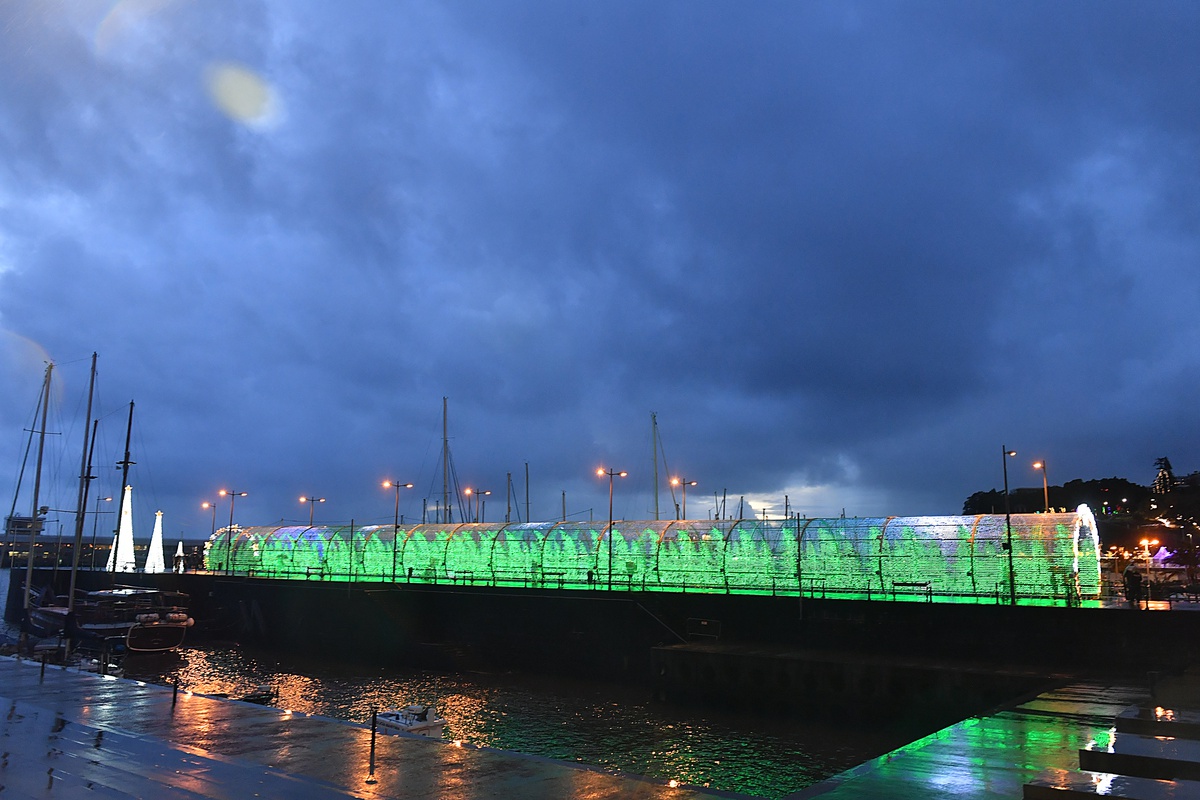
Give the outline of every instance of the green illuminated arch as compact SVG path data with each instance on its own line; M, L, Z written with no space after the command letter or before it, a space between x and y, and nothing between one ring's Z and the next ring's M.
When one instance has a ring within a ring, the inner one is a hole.
M253 527L218 530L204 548L208 570L286 578L386 582L456 583L649 590L790 594L817 592L830 596L988 602L1007 600L1011 568L1018 598L1028 602L1068 604L1097 599L1100 589L1099 544L1094 518L1086 505L1069 514L1004 515L713 521L614 521L611 540L606 525L570 522L490 524Z

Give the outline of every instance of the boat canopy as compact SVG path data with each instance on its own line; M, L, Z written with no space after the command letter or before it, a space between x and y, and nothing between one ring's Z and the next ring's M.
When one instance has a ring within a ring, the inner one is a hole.
M1070 513L998 515L753 520L614 521L610 537L607 523L577 522L421 524L416 525L236 527L217 530L205 547L207 569L276 578L409 583L506 585L572 589L619 588L624 590L888 597L900 599L1009 598L1011 573L1017 597L1067 603L1098 597L1100 590L1099 543L1094 517L1086 505Z

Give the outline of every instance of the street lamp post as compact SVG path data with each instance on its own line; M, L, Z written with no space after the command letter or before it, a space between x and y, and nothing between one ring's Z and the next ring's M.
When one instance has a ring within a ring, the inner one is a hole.
M322 497L302 496L298 499L301 504L308 502L310 510L310 515L309 528L313 527L314 512L316 503L322 503L326 502L326 498Z
M608 527L608 590L612 591L612 580L613 576L612 569L613 539L613 503L614 481L614 476L626 477L628 473L625 471L618 471L601 467L597 469L597 475L601 477L607 475L610 483L609 500Z
M246 497L248 493L244 491L228 490L221 489L218 493L221 496L227 496L230 500L230 517L229 526L227 529L226 575L232 575L232 542L231 542L235 502L237 497Z
M682 507L682 517L685 521L687 519L686 508L686 501L687 487L697 485L697 481L677 478L672 478L670 482L673 485L682 486L682 498L683 502Z
M394 584L396 578L398 541L399 499L399 492L400 488L413 488L413 483L401 483L389 480L382 481L383 488L393 488L395 495L395 508L394 525L393 548L392 580Z
M473 489L468 487L463 491L468 497L468 513L470 509L469 505L470 501L470 496L474 494L475 500L475 513L474 520L476 523L481 522L480 509L481 498L493 493L489 490Z
M204 501L201 505L201 509L211 509L212 515L212 529L209 542L213 542L215 538L215 526L216 504L215 502Z
M95 570L96 541L97 535L98 517L100 512L99 508L101 502L108 502L113 500L112 496L102 498L96 497L96 509L94 513L93 528L93 533L91 545L91 569Z
M1048 486L1047 469L1045 460L1042 460L1032 463L1033 468L1040 470L1042 474L1043 479L1044 497L1045 513L1049 514L1050 510L1048 495Z
M1011 520L1009 493L1007 474L1007 458L1017 456L1016 450L1011 451L1002 445L1002 463L1004 480L1006 531L1006 548L1008 552L1008 567L1010 583L1010 605L1016 605L1015 576L1013 554Z
M212 515L212 528L210 536L210 542L213 535L215 535L215 526L216 502L203 501L201 505L201 509L211 509Z

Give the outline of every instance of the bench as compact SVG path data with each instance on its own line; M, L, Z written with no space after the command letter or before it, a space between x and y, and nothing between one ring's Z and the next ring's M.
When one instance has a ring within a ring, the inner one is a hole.
M1168 594L1168 601L1183 600L1192 602L1196 602L1200 601L1200 584L1193 583L1176 589Z
M549 585L557 583L558 588L564 588L566 573L562 571L543 571L541 574L541 583L544 585Z
M826 582L824 578L804 578L802 577L800 581L800 589L802 596L805 595L816 598L818 591L821 598L826 598Z
M927 602L932 602L932 587L929 581L922 582L892 582L892 596L895 601L899 589L904 590L899 593L912 594L925 594Z

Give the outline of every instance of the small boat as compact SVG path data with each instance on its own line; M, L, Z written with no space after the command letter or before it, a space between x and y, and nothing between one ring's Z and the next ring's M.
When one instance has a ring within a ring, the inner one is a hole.
M77 656L74 661L67 664L68 667L73 667L82 672L86 672L117 677L122 677L124 673L123 667L119 663L112 661L107 657Z
M278 694L276 689L268 684L260 684L255 690L235 699L242 701L262 705L269 705L277 699Z
M412 704L399 709L391 709L380 712L376 715L376 723L378 731L388 734L406 733L441 739L446 721L438 716L432 705Z

